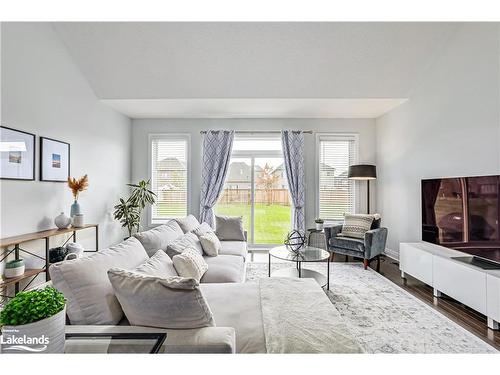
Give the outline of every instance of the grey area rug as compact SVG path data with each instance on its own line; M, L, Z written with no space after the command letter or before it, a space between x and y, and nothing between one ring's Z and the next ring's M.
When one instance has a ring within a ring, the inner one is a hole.
M349 263L330 263L330 290L327 294L333 305L339 312L350 330L367 353L499 353L496 349L435 310L373 270L364 270L361 264ZM246 282L255 282L260 278L269 276L267 263L248 263ZM326 264L309 264L302 266L326 274ZM272 265L272 270L291 266L291 263L278 263Z

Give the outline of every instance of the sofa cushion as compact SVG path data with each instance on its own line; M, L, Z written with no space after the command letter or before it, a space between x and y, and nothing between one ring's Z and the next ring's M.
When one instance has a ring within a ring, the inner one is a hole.
M364 240L342 236L337 236L339 237L334 237L330 238L329 244L334 247L352 250L355 251L364 252Z
M222 241L246 241L244 232L242 217L218 216L216 214L216 234L218 238Z
M198 227L191 231L193 233L199 237L209 232L215 232L214 230L208 223L204 222L198 226Z
M198 282L208 269L207 263L197 250L193 248L189 248L181 254L177 255L173 257L173 263L176 270L180 277L193 278Z
M246 259L248 253L247 248L247 242L243 241L221 241L221 248L219 252L219 255L235 255L240 256Z
M184 233L178 223L174 220L170 220L170 221L163 225L161 225L150 230L134 234L134 235L141 243L144 247L149 256L152 256L156 251L160 249L165 251L170 243L184 234Z
M167 248L166 252L172 260L175 255L178 255L190 247L196 249L200 255L203 255L203 250L199 238L195 234L188 232L190 233L186 233L169 244Z
M147 326L176 329L190 329L215 325L212 313L200 289L197 281L191 278L185 278L176 276L164 278L143 275L139 273L116 268L112 268L108 272L110 282L127 318L131 325Z
M371 226L370 230L377 229L379 229L381 226L381 215L379 214L373 214L374 218L374 219Z
M144 263L135 268L133 271L144 275L157 277L164 278L172 276L179 276L170 257L162 250L158 250L155 254Z
M206 257L204 258L209 268L201 279L201 283L211 283L244 282L245 276L245 265L244 260L241 256L227 255L220 255L216 257Z
M183 232L186 233L190 232L196 228L200 226L200 224L198 220L192 215L188 215L187 217L174 219L179 225Z
M67 306L66 311L71 324L84 325L115 325L123 318L123 312L115 295L107 274L108 269L115 267L126 269L132 269L147 261L149 257L140 242L136 238L132 237L122 243L81 258L57 263L50 266L49 271L53 286L64 294L67 300Z
M209 256L217 256L221 248L221 243L218 238L214 232L207 232L199 237L204 253Z
M344 236L363 239L366 232L370 229L374 219L374 215L356 214L344 214L344 221L341 234Z

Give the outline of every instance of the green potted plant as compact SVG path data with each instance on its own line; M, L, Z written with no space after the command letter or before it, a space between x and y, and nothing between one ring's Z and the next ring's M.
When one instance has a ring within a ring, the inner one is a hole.
M317 219L315 219L316 229L317 230L319 230L317 231L323 230L324 222L324 220L319 218Z
M140 229L140 221L142 212L147 205L151 205L155 203L156 194L149 189L150 180L142 180L135 184L126 184L133 188L130 196L126 200L120 197L120 202L115 206L114 219L119 220L123 227L127 228L129 237L133 235L134 230L139 233Z
M2 353L28 352L55 353L63 353L65 340L65 325L66 301L63 294L52 287L47 287L43 289L36 289L19 293L6 304L0 314L0 324L2 327Z

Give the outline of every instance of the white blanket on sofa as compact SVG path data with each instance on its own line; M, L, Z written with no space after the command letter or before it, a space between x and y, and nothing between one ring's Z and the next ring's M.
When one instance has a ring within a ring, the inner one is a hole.
M274 278L263 278L259 280L262 314L267 353L361 353L362 349L346 327L339 313L331 303L319 285L312 279Z

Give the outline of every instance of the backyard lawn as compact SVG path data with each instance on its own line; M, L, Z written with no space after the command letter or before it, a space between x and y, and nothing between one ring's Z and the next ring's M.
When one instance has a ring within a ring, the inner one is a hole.
M255 221L254 244L282 244L286 234L290 231L291 223L291 210L290 206L276 205L256 204L254 213L255 217ZM231 216L243 216L244 226L249 233L249 241L250 239L250 205L238 203L231 204L218 204L215 210L216 214Z

